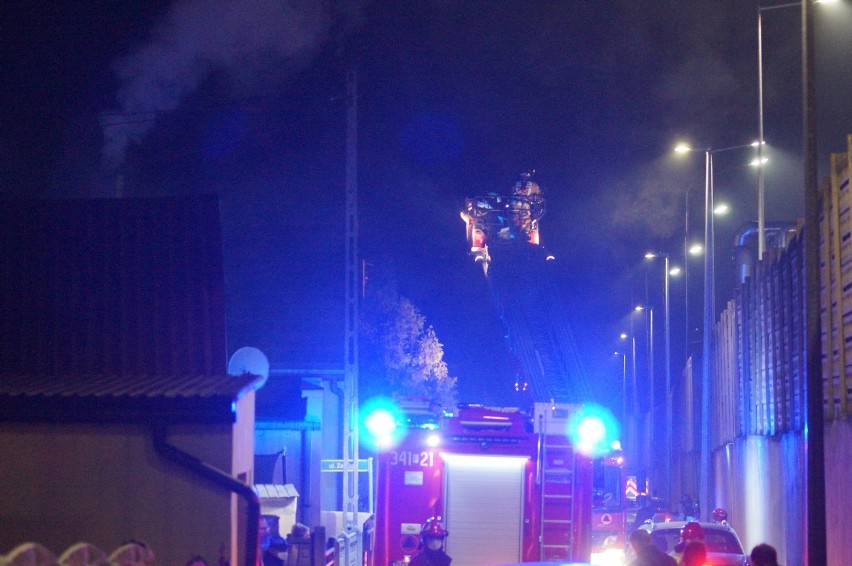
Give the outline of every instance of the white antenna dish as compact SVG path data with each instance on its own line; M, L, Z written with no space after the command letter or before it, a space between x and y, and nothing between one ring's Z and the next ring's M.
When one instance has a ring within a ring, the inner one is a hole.
M248 373L253 375L262 376L263 382L257 387L261 387L265 383L269 376L270 364L265 354L257 348L251 347L242 347L233 353L228 364L228 374L236 376Z

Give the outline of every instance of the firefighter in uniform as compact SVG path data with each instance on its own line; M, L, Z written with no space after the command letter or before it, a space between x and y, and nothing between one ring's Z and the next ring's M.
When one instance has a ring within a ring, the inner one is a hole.
M727 517L727 511L722 508L715 508L712 514L713 522L721 524L726 523Z
M699 541L703 543L704 537L704 531L702 526L698 522L692 521L685 525L681 532L681 541L676 544L671 555L676 560L679 565L683 563L683 556L684 550L687 544L692 541Z
M421 551L410 561L410 566L450 566L451 559L444 551L444 541L449 533L443 527L440 521L440 517L430 517L423 525L421 529Z

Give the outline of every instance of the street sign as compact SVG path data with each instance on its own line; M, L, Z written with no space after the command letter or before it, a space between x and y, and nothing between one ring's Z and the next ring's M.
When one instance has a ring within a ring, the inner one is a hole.
M321 472L344 472L344 460L340 459L327 459L320 461L321 465ZM365 472L370 471L369 462L370 464L370 459L359 459L357 469L358 472Z

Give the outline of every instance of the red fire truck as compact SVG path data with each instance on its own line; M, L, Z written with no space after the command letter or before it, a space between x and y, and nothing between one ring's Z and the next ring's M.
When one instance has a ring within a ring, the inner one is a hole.
M421 525L428 517L441 516L449 535L446 541L446 550L456 564L479 566L519 562L552 561L590 561L591 548L593 460L584 454L568 434L582 408L574 405L536 403L532 418L515 409L498 409L472 405L461 407L455 415L440 418L435 426L408 429L404 439L378 454L376 519L374 553L374 566L395 566L406 564L418 551Z
M593 469L592 547L592 563L600 565L624 565L628 520L628 508L634 501L628 498L627 478L623 466L624 462L622 454L618 451L598 459L594 462Z

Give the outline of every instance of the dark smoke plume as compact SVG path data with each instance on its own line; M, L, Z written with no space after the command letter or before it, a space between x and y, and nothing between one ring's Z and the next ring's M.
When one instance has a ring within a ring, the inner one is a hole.
M104 143L102 151L102 166L108 171L115 171L122 163L129 144L143 139L155 123L157 115L174 110L185 96L193 92L212 71L226 73L234 82L257 87L265 82L264 73L270 73L292 61L309 56L317 50L328 38L331 22L328 4L315 0L298 1L276 0L182 0L175 3L152 32L149 41L116 63L116 70L120 83L117 99L117 109L102 116Z

